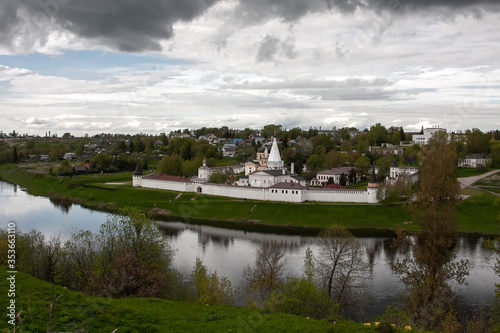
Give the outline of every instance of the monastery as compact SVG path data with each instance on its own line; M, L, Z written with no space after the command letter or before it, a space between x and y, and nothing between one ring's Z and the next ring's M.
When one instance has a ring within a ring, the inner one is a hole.
M235 185L217 184L209 182L210 175L214 172L218 172L221 168L210 168L206 166L206 160L198 170L198 176L190 179L178 176L160 175L155 174L143 175L139 163L133 176L133 187L139 187L161 189L182 192L193 192L235 198L270 201L293 202L315 201L326 202L344 202L377 204L378 185L373 168L370 181L366 190L358 189L336 189L307 186L306 181L295 173L293 163L290 171L286 169L280 155L279 148L274 137L270 152L265 147L257 152L258 161L223 168L232 168L235 173L246 171L244 176L240 177Z

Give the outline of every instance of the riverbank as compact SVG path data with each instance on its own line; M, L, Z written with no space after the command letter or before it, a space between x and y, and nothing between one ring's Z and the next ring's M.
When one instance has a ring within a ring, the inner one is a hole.
M148 212L158 219L184 221L190 223L202 223L237 229L261 231L278 227L281 232L307 232L314 233L321 229L338 223L352 230L370 230L375 233L394 230L398 224L409 230L416 230L413 218L402 204L374 205L318 203L308 202L299 204L242 200L191 193L186 193L131 187L131 173L126 173L103 175L84 175L71 178L65 177L60 178L18 167L14 165L2 165L0 169L0 177L8 182L22 186L31 194L48 197L53 200L79 204L85 207L102 211L115 212L121 207L132 206ZM457 219L460 232L496 235L500 234L500 222L497 218L500 206L494 206L495 196L465 188L464 193L471 196L457 205Z
M362 324L349 321L341 321L336 324L329 323L326 319L319 321L298 316L278 313L264 313L259 310L226 306L210 306L193 303L171 301L153 298L142 298L130 297L123 299L117 299L87 296L38 279L18 271L14 281L16 292L14 313L20 313L24 331L35 332L46 332L49 327L49 307L54 297L62 296L57 299L52 318L52 330L60 332L111 332L115 330L119 332L248 332L252 331L265 332L288 332L290 327L299 332L367 332L371 329ZM8 323L9 317L5 316L0 325L1 332L10 332L13 326ZM0 279L5 282L7 278L7 267L0 265ZM9 309L9 298L3 297L0 303L3 309ZM1 295L7 295L7 283L1 283Z

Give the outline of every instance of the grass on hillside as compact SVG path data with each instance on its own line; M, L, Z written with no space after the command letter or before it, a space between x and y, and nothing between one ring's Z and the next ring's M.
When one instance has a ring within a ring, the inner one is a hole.
M485 173L491 171L490 169L478 170L474 168L458 168L457 171L457 178L469 177L474 176L480 175Z
M111 332L116 329L118 333L129 332L153 333L158 332L271 332L366 332L372 330L362 324L346 321L333 324L325 320L319 321L297 316L277 313L264 313L258 310L225 306L209 306L192 303L163 300L152 298L142 298L130 297L123 299L100 298L87 296L37 279L19 271L16 275L16 313L20 313L24 332L47 332L49 327L49 308L54 296L62 296L56 301L52 321L52 330L60 332ZM0 332L14 332L13 328L8 322L8 317L4 315L4 319L0 321ZM0 280L7 281L6 266L0 266ZM5 314L9 298L1 297L0 305ZM7 284L3 282L0 289L1 295L7 295Z
M495 203L497 196L480 191L468 188L462 190L462 194L471 196L457 204L455 211L460 232L475 233L500 234L500 220L498 217L500 213L500 205Z

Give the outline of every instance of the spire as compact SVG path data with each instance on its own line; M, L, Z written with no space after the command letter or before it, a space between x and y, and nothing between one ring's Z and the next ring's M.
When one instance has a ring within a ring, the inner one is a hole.
M140 165L140 161L138 161L136 167L134 174L134 176L141 176L143 175L142 170Z
M372 168L372 172L371 177L369 182L372 183L377 183L377 181L375 171L375 167L373 164Z
M284 163L281 158L280 155L279 149L277 144L276 137L274 137L271 149L267 163L267 168L270 169L279 169L283 167Z
M372 164L372 172L369 183L368 184L368 188L374 188L378 187L378 184L375 172L375 166L376 165Z
M396 155L394 155L394 157L391 167L398 167L398 165L396 159Z

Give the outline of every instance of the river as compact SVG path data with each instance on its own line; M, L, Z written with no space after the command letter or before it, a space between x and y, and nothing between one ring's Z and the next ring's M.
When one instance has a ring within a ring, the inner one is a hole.
M253 263L256 249L266 240L277 240L286 246L286 275L299 277L303 272L303 263L307 246L315 253L319 252L315 237L299 235L286 235L243 231L219 228L212 226L188 224L180 222L159 222L162 228L167 233L170 245L177 250L173 265L188 279L196 258L200 256L207 267L230 279L233 285L239 286L242 276L242 271L245 266ZM106 221L107 213L89 210L78 205L67 205L51 201L46 198L29 195L18 186L0 181L0 215L1 227L6 228L8 222L15 222L19 231L26 232L35 229L42 232L48 237L58 234L67 239L75 230L86 230L97 231L102 223ZM385 306L400 301L404 288L390 270L390 262L400 254L390 247L391 237L359 237L366 248L366 260L370 263L371 273L370 281L372 294L367 298L366 307L359 317L372 318L384 311ZM495 284L500 282L494 271L494 259L491 252L483 248L483 237L459 237L455 250L458 259L468 259L470 263L470 274L467 286L457 286L457 290L465 306L470 309L475 309L489 306L493 300Z

